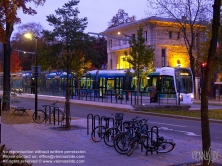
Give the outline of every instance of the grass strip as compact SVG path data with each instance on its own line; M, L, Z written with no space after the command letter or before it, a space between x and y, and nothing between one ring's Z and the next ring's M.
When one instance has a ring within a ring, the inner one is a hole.
M186 111L188 110L184 111L186 110L145 110L146 112L150 112L163 114L172 115L178 115L182 116L195 117L200 118L201 116L201 111L199 110L192 110ZM209 119L222 120L222 110L209 110Z

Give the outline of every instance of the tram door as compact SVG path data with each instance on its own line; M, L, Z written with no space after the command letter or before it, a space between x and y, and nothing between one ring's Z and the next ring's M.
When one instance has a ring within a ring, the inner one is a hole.
M70 94L71 96L75 96L76 94L75 95L76 90L75 79L76 78L72 77L70 79Z
M107 78L107 90L114 90L114 78Z
M100 77L99 80L99 97L103 97L104 92L105 94L106 86L106 78L104 77Z
M116 82L115 80L116 84L116 93L119 94L119 95L122 99L123 94L122 89L123 91L123 77L116 77Z

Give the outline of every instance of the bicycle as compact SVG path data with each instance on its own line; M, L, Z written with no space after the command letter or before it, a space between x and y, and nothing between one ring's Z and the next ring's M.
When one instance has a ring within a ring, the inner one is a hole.
M112 147L113 145L113 140L116 134L120 132L120 128L122 123L123 115L125 114L121 113L117 113L113 115L115 115L115 119L114 126L110 128L109 125L109 120L114 118L106 117L102 118L105 120L105 127L104 125L100 125L93 129L92 134L91 132L91 137L94 142L99 142L104 139L105 144L108 146Z
M58 101L58 100L56 101L50 105L41 105L45 108L44 112L43 110L37 110L37 112L36 112L34 112L32 117L34 122L37 123L43 123L41 122L46 121L50 119L52 115L54 119L55 118L56 121L62 122L64 119L64 115L62 111L59 110L61 109L55 109L55 106ZM49 113L47 113L47 107L50 107L50 109ZM35 117L35 113L38 115L36 116ZM51 108L53 108L52 112L51 109Z
M117 134L114 140L114 147L116 151L120 154L127 154L128 146L129 142L133 137L135 134L134 130L136 129L134 128L141 128L143 127L147 129L148 131L148 126L146 124L147 120L146 119L138 120L136 119L139 117L137 117L131 121L127 121L123 123L125 124L124 126L127 131L125 132L124 132Z
M140 143L146 150L146 153L144 154L148 155L149 150L150 151L152 155L153 151L156 151L157 155L159 153L167 153L173 150L175 146L175 143L171 140L165 140L164 137L159 137L158 133L157 133L153 131L152 130L150 131L142 129L141 130L137 128L135 132L135 136L130 140L128 146L128 150L127 155L130 156L137 148ZM155 139L154 141L152 137L150 137L150 134L153 135L154 133L157 134ZM148 144L144 144L146 140L151 140L150 144L149 141L146 142Z
M119 133L120 133L122 125L123 115L124 114L117 113L119 114L115 114L115 121L114 126L106 130L104 137L104 141L107 146L112 147L114 146L114 141L113 143L115 136Z

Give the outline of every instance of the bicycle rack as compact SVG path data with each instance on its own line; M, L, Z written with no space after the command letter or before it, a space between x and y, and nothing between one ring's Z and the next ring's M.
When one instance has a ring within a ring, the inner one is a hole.
M91 116L92 122L92 130L94 130L96 126L96 120L98 120L98 125L103 125L103 121L105 121L106 125L105 123L105 126L109 126L110 122L110 119L114 126L115 121L114 118L110 118L109 121L106 121L103 119L107 117L103 116L101 117L98 115L94 115L90 113L90 114L87 115L87 135L89 135L89 120Z
M109 117L109 120L107 121L103 120L105 121L105 126L108 127L110 123L110 119L112 123L113 121L113 126L114 124L114 120L115 122L114 118ZM102 125L103 119L107 118L108 117L102 116L101 119L101 124L99 125Z
M158 129L158 127L157 126L153 126L151 129L151 145L153 145L153 132L156 132L157 138L159 136Z
M98 121L98 122L100 126L101 120L101 119L99 115L94 115L93 120L93 130L96 126L95 124L96 120L97 117Z
M60 122L59 120L59 117L62 116L63 120L62 119L61 124L64 119L64 115L62 114L61 116L60 112L61 112L59 108L60 107L56 107L52 105L43 105L46 116L45 121L46 124L47 120L48 120L51 125L52 122L51 115L53 112L53 124L56 125L56 115L58 117L58 126ZM55 114L56 110L58 113L57 115Z
M93 122L93 113L92 115L91 113L87 115L87 135L89 135L89 121L90 115ZM94 124L92 122L92 131L94 128Z
M145 127L148 132L148 125L146 124L142 124L141 129L145 126ZM146 140L148 146L149 140L148 142L149 138L148 136ZM143 146L141 146L141 152L143 152ZM148 133L147 132L147 134L148 134Z
M50 116L52 112L51 108L52 109L53 108L54 110L54 107L50 105L44 105L42 106L46 109L44 110L47 117L50 117L45 119L45 124L49 118L49 122L51 125L51 116ZM48 108L49 109L47 109L47 108ZM47 111L48 110L48 113Z
M94 117L94 115L90 113L90 114L87 115L87 136L89 133L89 120L91 115L92 123L92 130L94 130L95 126L95 122L97 118L99 126L101 123L101 119L99 115L95 115Z
M56 113L55 113L57 109L58 115L57 113L58 121L58 126L60 122L59 120L60 115L60 111L59 107L56 107L52 106L54 109L53 113L53 117L54 125L56 124ZM62 117L63 119L61 122L62 124L62 121L64 120L64 116L62 113Z
M158 128L157 126L153 126L151 129L151 146L154 146L153 142L154 143L153 133L156 132L156 136L159 137ZM151 154L153 154L153 149L151 149Z

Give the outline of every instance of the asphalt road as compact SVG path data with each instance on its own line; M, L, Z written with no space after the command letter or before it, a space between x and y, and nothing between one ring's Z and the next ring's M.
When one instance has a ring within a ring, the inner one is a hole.
M191 139L194 140L201 141L201 122L199 121L182 119L178 118L173 118L157 116L153 116L144 114L139 115L135 112L124 112L124 120L130 120L135 117L138 116L142 118L148 119L148 123L149 127L154 126L158 126L160 130L160 135L163 134L172 137L181 138L179 139L187 140ZM109 117L112 117L111 113L112 114L119 112L113 109L99 108L94 106L94 107L87 106L73 105L72 103L71 108L71 117L87 118L87 115L90 114ZM220 143L222 148L222 124L214 123L210 123L211 141L214 143ZM30 99L20 98L21 103L16 105L20 106L24 106L27 108L33 109L34 111L34 99ZM51 102L39 100L38 103L39 106L38 109L43 109L42 105L48 104L52 104ZM64 108L64 104L58 102L57 106L61 108ZM221 108L221 106L208 106L212 108L212 107L216 109ZM194 103L192 107L200 107L200 105ZM17 104L12 104L15 105Z

